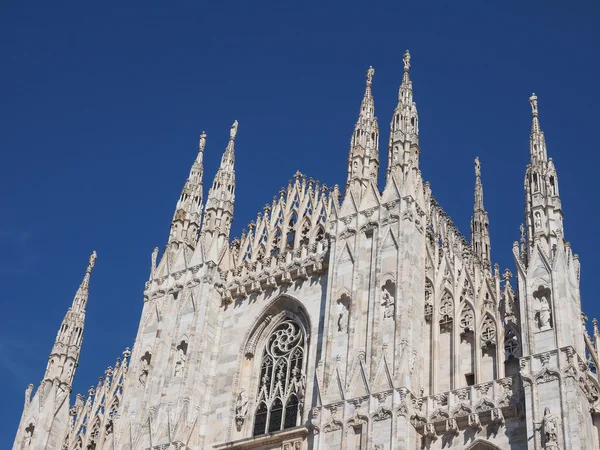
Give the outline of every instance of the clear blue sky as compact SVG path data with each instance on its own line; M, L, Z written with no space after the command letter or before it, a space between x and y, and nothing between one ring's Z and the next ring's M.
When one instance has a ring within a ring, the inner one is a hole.
M238 235L297 169L329 185L344 184L349 143L364 89L364 74L370 64L376 69L373 92L381 130L382 171L385 167L388 129L402 73L402 54L407 47L412 53L412 76L420 118L423 177L431 182L434 195L467 237L473 201L473 157L481 158L486 206L490 214L493 260L513 270L511 247L523 218L523 177L528 158L530 119L529 96L533 90L539 97L541 123L557 169L565 214L565 233L582 262L582 299L588 316L600 315L594 285L599 269L600 244L590 228L598 222L598 135L600 11L597 2L376 2L339 2L168 2L141 2L127 8L87 2L6 2L0 6L0 110L2 162L0 170L0 284L3 288L0 336L0 385L4 387L0 448L10 447L22 409L23 393L28 383L39 384L58 327L82 278L90 251L97 250L98 258L92 278L83 351L73 391L84 393L135 338L152 248L165 246L174 206L196 152L199 133L206 129L205 186L210 185L234 118L240 121L236 150L237 186L233 235Z

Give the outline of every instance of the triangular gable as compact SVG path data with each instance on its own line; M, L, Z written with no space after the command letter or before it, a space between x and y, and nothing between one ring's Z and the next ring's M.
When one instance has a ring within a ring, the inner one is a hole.
M385 353L383 353L378 364L376 372L371 385L373 392L379 392L386 391L393 388L393 386Z
M352 398L356 397L369 395L369 388L366 373L363 362L362 357L358 357L358 362L355 366L347 388L347 398Z
M374 183L370 182L360 203L359 210L363 211L380 205L380 196Z
M397 200L401 197L400 194L399 184L394 173L388 180L384 189L381 199L381 203L386 203L392 201Z
M358 209L357 206L352 189L348 189L344 197L339 213L339 217L342 217L354 214L356 213Z

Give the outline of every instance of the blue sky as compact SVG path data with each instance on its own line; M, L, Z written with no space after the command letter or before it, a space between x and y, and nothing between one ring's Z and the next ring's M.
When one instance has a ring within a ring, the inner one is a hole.
M143 302L142 289L149 272L152 248L165 244L175 203L195 156L199 134L206 129L205 186L210 185L234 119L240 122L236 148L237 190L233 235L238 235L297 169L329 185L344 184L349 143L364 89L365 70L371 65L376 69L373 90L381 131L382 172L389 125L402 73L402 54L407 47L412 53L412 78L419 112L423 177L431 182L434 195L467 237L472 209L475 155L481 158L485 200L490 219L493 260L513 270L511 247L523 218L523 177L528 158L530 119L529 96L533 90L539 97L541 124L558 171L565 216L565 235L581 258L582 300L589 317L600 316L594 283L600 244L589 229L600 220L595 202L598 194L597 107L600 101L598 45L599 2L371 2L316 2L169 2L129 2L127 7L85 2L3 2L0 6L1 95L0 108L2 162L0 169L0 281L3 287L0 338L0 382L4 389L0 448L11 446L28 382L39 384L57 329L82 278L90 251L97 250L98 258L92 278L84 343L73 391L85 392L134 339Z

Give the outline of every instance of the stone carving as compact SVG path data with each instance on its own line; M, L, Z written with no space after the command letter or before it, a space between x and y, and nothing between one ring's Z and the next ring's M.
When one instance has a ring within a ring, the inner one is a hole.
M544 411L544 415L541 422L534 422L541 427L537 428L541 430L543 440L542 445L545 450L559 450L558 441L558 420L557 416L551 413L549 407L546 407Z
M175 363L174 377L182 377L186 362L187 358L187 343L184 341L182 341L177 348L176 362Z
M249 399L247 394L243 388L237 397L235 408L235 419L237 430L240 431L243 425L248 412L248 405Z
M534 295L534 300L535 322L538 331L544 331L552 328L552 317L550 301L550 290L541 286Z
M394 318L395 308L395 283L388 281L382 286L381 301L381 305L383 309L383 315L384 319L390 318Z
M140 361L141 365L139 380L142 385L145 385L148 376L151 360L151 356L150 352L146 352L142 357Z

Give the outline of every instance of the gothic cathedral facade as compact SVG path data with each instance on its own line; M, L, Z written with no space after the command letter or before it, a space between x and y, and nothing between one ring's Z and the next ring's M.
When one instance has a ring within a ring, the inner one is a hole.
M373 68L367 72L366 89L351 141L345 190L328 187L298 172L238 238L230 239L235 193L234 151L238 125L235 121L217 173L203 203L203 157L207 135L200 136L199 150L176 206L167 245L161 256L155 248L136 340L87 394L69 398L81 348L90 276L96 257L93 253L85 277L60 327L41 384L26 388L25 405L12 449L125 450L158 449L212 450L278 449L287 450L398 450L439 449L590 450L600 448L600 386L597 372L600 336L596 320L590 338L582 312L579 285L580 264L565 237L557 173L540 127L537 96L531 95L532 121L529 162L525 176L525 220L519 241L513 244L514 274L491 264L488 214L484 208L480 163L475 159L475 199L469 241L462 235L422 181L417 112L410 75L410 54L406 52L398 102L391 121L385 180L379 183L379 131L372 92Z

